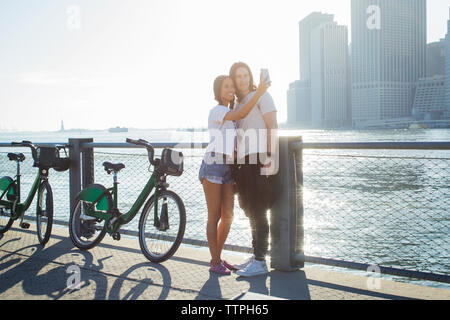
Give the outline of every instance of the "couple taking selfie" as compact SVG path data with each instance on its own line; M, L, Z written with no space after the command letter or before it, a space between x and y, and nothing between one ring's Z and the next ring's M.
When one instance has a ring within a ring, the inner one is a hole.
M250 277L267 274L266 256L268 251L269 226L267 212L276 200L275 179L278 172L276 164L278 160L277 111L273 99L267 91L271 84L267 70L261 69L259 87L255 86L252 72L246 63L238 62L231 67L229 75L217 77L214 82L214 95L218 105L210 110L208 124L210 139L199 173L199 179L203 186L208 211L207 230L207 239L211 256L210 271L220 275L229 275L233 270L241 277ZM252 239L253 255L240 265L233 265L221 259L221 254L232 224L234 213L234 199L237 192L239 204L249 219Z

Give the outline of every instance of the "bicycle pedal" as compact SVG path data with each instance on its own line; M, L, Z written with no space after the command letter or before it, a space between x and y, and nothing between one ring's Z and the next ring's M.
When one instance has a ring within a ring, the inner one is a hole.
M113 240L118 241L120 241L121 237L120 233L117 232L117 233L112 234L112 236Z
M30 224L28 223L22 223L20 227L23 229L29 229L30 228Z

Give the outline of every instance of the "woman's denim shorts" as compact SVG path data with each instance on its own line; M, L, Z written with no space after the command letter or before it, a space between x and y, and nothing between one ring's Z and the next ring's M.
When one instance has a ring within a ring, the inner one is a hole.
M225 184L229 184L234 182L230 166L226 164L218 164L216 163L208 164L203 160L199 173L199 179L202 184L204 179L205 179L212 183L224 185Z

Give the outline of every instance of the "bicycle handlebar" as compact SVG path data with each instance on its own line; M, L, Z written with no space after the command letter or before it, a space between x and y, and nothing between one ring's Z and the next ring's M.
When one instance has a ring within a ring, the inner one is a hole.
M127 138L126 141L127 143L132 144L139 146L144 146L147 150L150 163L154 166L156 165L156 162L154 160L154 154L155 154L153 146L147 141L142 139L136 140L131 139Z
M31 141L23 141L21 142L12 142L11 145L14 146L20 146L27 147L31 148L32 154L33 159L36 159L37 155L37 151L35 146L34 145Z
M24 141L20 142L12 142L11 145L14 146L19 146L28 147L32 149L32 150L36 150L36 148L32 142L28 141Z

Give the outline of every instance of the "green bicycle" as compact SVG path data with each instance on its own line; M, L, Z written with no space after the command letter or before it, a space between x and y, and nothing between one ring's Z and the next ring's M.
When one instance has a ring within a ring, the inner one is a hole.
M147 148L149 162L155 169L149 180L128 213L122 214L118 208L118 183L117 174L126 167L123 163L113 164L106 161L103 165L108 174L113 173L113 187L108 189L98 184L93 184L84 189L77 195L71 212L69 224L70 237L75 246L82 250L89 250L99 244L107 233L115 240L119 241L121 237L119 232L121 227L131 222L141 209L154 188L154 193L147 201L142 211L139 223L139 241L142 252L150 262L160 263L169 259L176 252L184 236L186 221L186 215L184 203L176 193L166 190L169 186L166 180L167 175L181 176L183 172L183 154L169 149L164 149L161 159L154 159L154 148L145 140L136 140L126 139L127 143Z
M37 194L36 221L38 240L44 247L49 240L51 233L53 221L53 195L51 186L49 182L49 171L51 168L60 172L68 170L70 165L70 161L67 157L61 158L59 154L62 148L66 152L65 146L45 147L35 147L31 141L24 141L20 143L13 142L11 145L31 148L34 161L34 167L40 168L39 169L25 202L21 203L21 177L20 164L25 161L25 155L21 153L10 153L7 155L10 161L15 161L17 164L17 170L16 181L10 177L4 177L0 179L0 234L6 233L12 226L15 221L20 219L19 226L23 229L29 229L31 224L23 222L25 213L29 208L36 194Z

